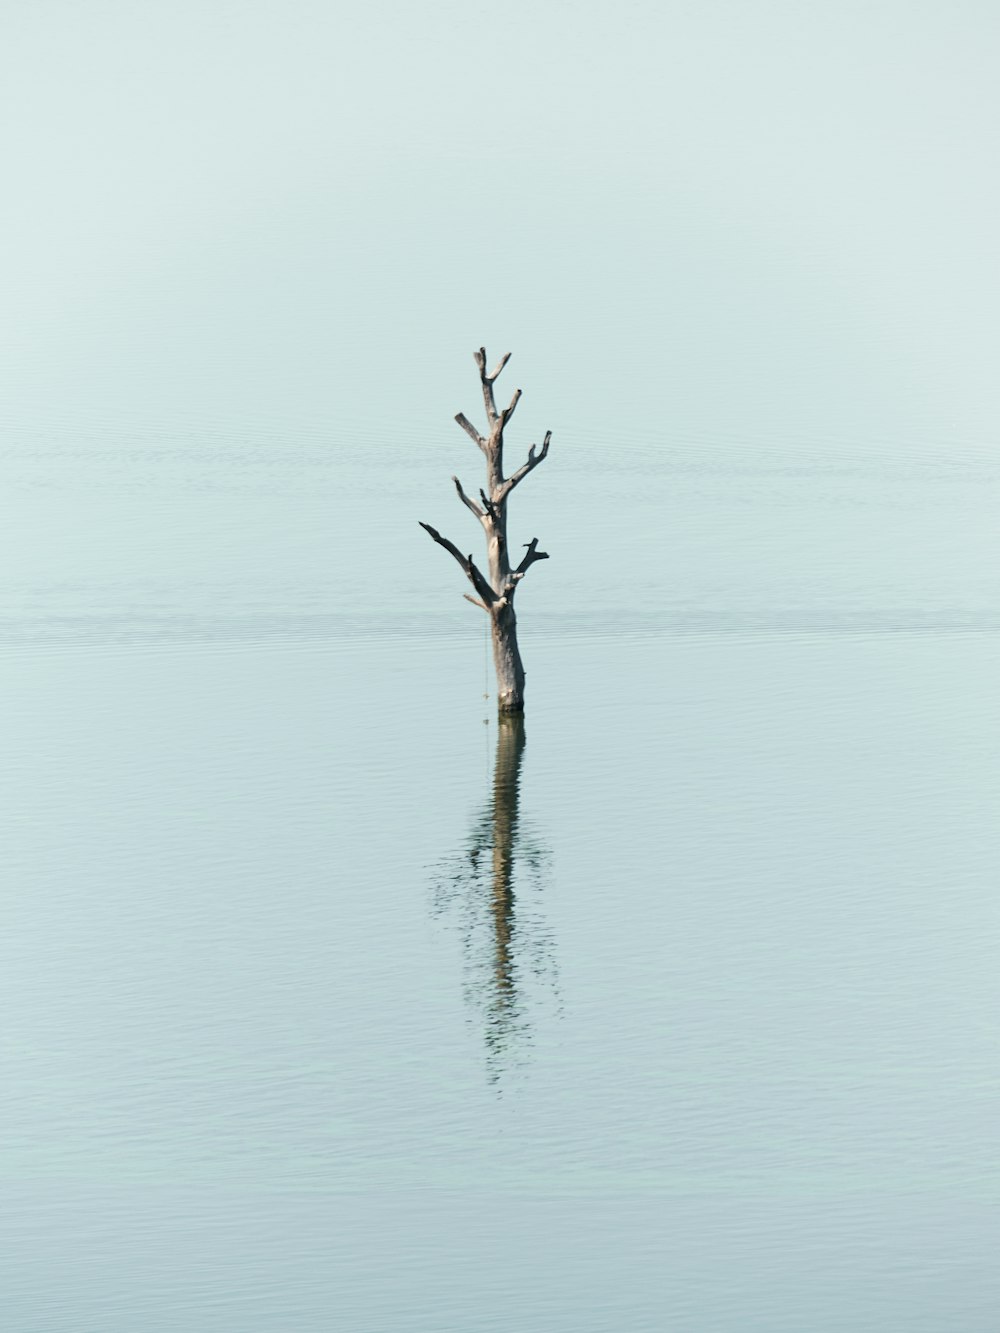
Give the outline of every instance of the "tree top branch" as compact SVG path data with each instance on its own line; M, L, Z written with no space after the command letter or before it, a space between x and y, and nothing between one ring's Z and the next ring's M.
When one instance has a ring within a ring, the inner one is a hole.
M501 373L512 355L510 352L503 354L492 374L487 374L486 369L487 360L485 348L480 348L474 355L481 379L490 384L494 383Z
M497 413L493 391L493 384L504 368L511 355L509 352L503 355L492 374L487 373L486 349L482 347L473 354L481 380L485 408L488 421L492 432L498 425L501 429L513 411L514 404L504 413Z

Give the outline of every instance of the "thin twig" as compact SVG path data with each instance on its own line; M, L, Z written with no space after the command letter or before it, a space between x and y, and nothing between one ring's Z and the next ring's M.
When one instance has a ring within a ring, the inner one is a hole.
M482 520L485 515L485 511L471 499L465 493L458 478L453 475L452 480L456 488L459 497L462 501L474 514L478 519Z
M507 351L501 358L497 366L493 372L488 378L491 383L496 381L507 363L511 357L511 353Z
M517 388L508 407L500 413L500 420L501 428L505 427L513 415L516 407L521 396L522 391Z

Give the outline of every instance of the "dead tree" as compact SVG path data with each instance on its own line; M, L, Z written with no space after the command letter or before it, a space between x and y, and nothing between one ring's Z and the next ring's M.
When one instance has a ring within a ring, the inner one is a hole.
M489 577L485 577L473 560L426 522L420 524L438 544L450 552L462 567L477 595L465 597L489 614L497 682L498 707L501 713L523 713L525 674L517 642L514 594L533 562L549 558L546 552L538 550L538 538L532 539L519 563L512 568L507 541L507 502L513 489L547 456L552 432L547 432L539 452L532 443L526 461L508 477L503 477L503 435L521 396L521 389L516 390L507 408L496 409L493 386L512 354L504 354L493 373L488 375L485 348L481 348L474 354L481 382L489 433L483 437L461 412L454 418L484 453L487 467L487 487L479 490L479 503L467 496L457 476L452 478L459 498L481 523L486 535Z

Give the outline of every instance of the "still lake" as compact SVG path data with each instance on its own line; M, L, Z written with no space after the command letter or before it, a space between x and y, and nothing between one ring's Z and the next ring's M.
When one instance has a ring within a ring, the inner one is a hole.
M21 1333L134 1333L139 1330L596 1333L995 1329L1000 1299L998 764L997 460L986 451L687 441L564 439L511 500L512 538L549 550L518 593L529 702L523 731L497 728L480 614L461 600L462 574L416 527L421 518L479 549L474 525L450 492L450 472L479 485L469 441L378 449L372 424L281 437L149 431L100 419L72 436L19 434L4 452L11 493L4 562L14 573L0 631L8 720L4 759L6 921L0 951L0 1148L4 1325Z

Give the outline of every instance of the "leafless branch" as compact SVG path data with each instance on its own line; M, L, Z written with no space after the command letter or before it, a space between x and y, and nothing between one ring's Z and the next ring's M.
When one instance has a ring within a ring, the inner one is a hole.
M522 391L516 390L508 407L500 413L500 419L501 425L505 427L513 415Z
M506 411L498 413L496 408L493 391L493 385L512 355L508 352L503 355L492 374L487 374L486 348L480 348L474 355L481 381L487 418L492 431L498 426L502 429L513 412L520 390L515 396L514 401Z
M454 418L485 453L502 437L502 432L506 424L512 416L522 392L516 391L508 407L498 412L494 398L493 385L512 355L508 352L503 355L492 374L487 373L486 348L480 348L473 354L480 376L486 414L490 432L488 440L483 437L461 412Z
M472 500L466 495L458 478L454 475L452 479L459 497L464 504L471 510L478 519L483 520L486 511L482 509Z
M455 417L456 422L462 427L478 446L481 450L485 451L486 447L486 441L479 433L469 420L460 412Z
M488 378L491 383L496 381L507 363L511 356L511 352L504 353L493 373ZM485 350L484 352L484 360L485 358Z
M425 529L434 541L449 551L461 566L478 594L487 604L491 604L497 600L497 595L475 564L470 555L466 556L451 542L430 525L420 521L420 526Z
M541 450L536 456L535 452L536 446L532 445L529 450L528 460L504 482L498 499L498 503L506 499L515 486L532 470L547 457L551 438L551 431L546 433Z
M463 597L475 606L479 607L488 613L490 609L486 603L479 599L467 594L463 594Z
M521 562L513 572L513 579L522 579L529 568L534 562L550 558L547 552L537 551L538 539L534 538L527 546L526 553Z

